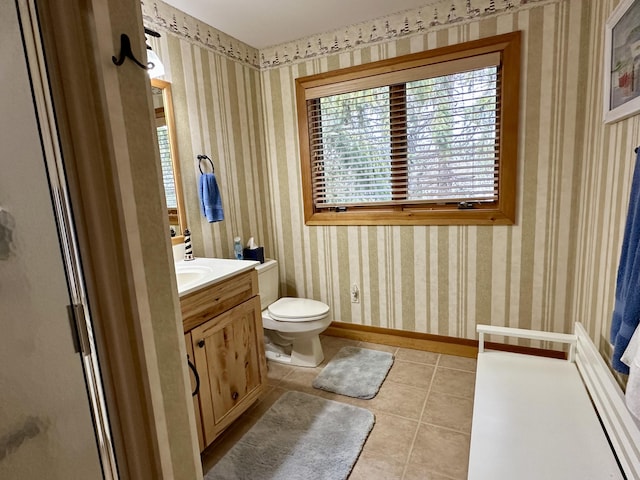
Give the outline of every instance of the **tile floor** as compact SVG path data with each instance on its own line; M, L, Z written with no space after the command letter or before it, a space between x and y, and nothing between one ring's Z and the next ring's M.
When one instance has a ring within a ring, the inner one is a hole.
M318 367L311 369L268 362L269 387L261 398L202 454L204 472L213 466L276 400L287 390L296 390L363 407L375 413L376 422L350 475L348 480L437 480L466 479L467 473L476 362L472 359L350 340L331 336L321 336L326 360ZM313 380L326 364L342 347L348 345L388 351L395 355L394 364L376 397L370 400L360 400L316 389L311 386Z

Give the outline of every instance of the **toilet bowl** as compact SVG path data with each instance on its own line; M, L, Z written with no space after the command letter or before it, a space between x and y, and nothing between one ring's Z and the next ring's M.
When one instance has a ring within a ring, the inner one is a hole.
M256 267L258 273L259 291L262 308L262 317L265 339L265 352L268 359L281 363L299 366L314 367L320 364L324 358L319 336L331 323L329 306L322 302L310 299L289 297L278 298L279 276L276 260L268 259L264 263Z

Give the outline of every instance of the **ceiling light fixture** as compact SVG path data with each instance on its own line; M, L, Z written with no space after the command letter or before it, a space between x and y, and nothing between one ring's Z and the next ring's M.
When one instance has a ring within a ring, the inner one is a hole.
M151 46L147 45L147 70L148 74L151 79L163 76L165 73L165 68L158 55L152 50ZM161 36L158 32L152 30L145 27L145 34L158 38Z

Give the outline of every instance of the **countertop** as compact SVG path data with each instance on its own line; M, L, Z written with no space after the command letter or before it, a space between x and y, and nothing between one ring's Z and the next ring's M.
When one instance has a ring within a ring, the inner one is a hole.
M241 273L254 269L261 262L250 260L243 260L197 257L192 260L186 261L182 260L175 262L176 276L179 296L181 297L205 287L213 285Z

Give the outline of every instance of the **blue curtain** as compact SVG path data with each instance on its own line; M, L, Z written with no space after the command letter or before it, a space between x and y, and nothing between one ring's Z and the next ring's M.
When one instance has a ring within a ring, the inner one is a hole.
M612 363L613 368L622 373L629 374L629 367L621 362L620 358L624 352L634 332L640 321L640 149L636 149L637 154L634 175L632 182L629 206L617 278L614 312L612 317L611 334L611 341L614 347Z

